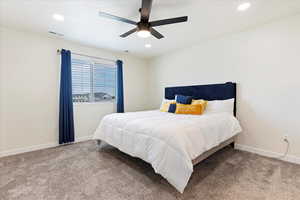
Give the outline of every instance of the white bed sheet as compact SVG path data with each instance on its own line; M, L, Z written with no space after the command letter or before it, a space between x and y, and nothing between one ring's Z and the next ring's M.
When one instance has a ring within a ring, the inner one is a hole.
M102 120L94 135L94 139L99 139L111 145L132 156L140 158L152 165L156 173L160 174L181 193L183 192L193 171L193 167L192 160L208 150L241 132L241 128L237 119L233 116L227 113L220 113L197 115L183 115L161 112L157 110L152 111L132 112L119 114L117 113L105 116Z

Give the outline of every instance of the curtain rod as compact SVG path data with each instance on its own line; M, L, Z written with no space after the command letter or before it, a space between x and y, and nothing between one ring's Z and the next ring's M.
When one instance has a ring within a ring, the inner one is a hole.
M104 58L94 56L90 56L88 55L82 54L71 52L71 54L78 55L79 56L83 56L91 58L99 59L113 62L116 62L116 60L115 60ZM60 48L59 50L58 48L57 53L60 54L61 52Z

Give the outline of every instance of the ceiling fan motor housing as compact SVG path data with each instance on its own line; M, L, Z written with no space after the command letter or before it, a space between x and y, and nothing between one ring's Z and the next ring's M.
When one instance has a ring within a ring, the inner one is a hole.
M138 22L137 25L139 31L144 30L145 30L149 31L150 29L150 24L146 22Z

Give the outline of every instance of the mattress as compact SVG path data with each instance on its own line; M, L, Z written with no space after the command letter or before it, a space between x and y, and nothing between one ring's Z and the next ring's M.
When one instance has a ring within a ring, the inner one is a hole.
M94 134L94 139L101 140L134 157L137 157L151 164L157 174L161 175L180 192L183 192L193 171L193 165L192 160L200 155L230 138L241 132L241 128L237 119L232 115L228 113L220 113L197 115L184 115L162 112L158 110L151 111L120 113L116 113L105 116L100 123Z

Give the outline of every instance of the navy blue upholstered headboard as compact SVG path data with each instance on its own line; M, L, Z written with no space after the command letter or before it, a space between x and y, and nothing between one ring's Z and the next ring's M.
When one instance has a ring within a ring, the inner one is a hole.
M169 87L165 88L165 98L168 99L174 99L177 94L188 96L192 96L194 99L215 100L224 100L233 98L235 99L234 106L234 110L233 112L235 116L236 114L236 83L228 82L227 83L221 84L198 85L189 86Z

